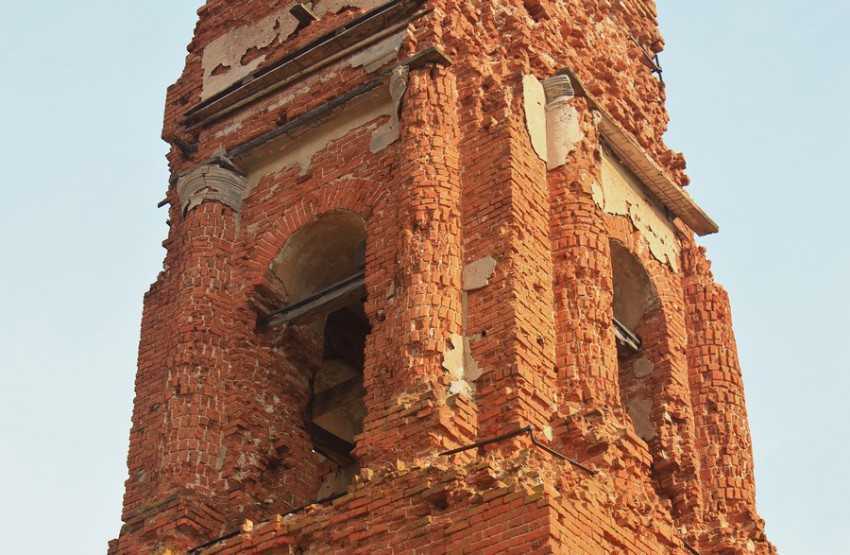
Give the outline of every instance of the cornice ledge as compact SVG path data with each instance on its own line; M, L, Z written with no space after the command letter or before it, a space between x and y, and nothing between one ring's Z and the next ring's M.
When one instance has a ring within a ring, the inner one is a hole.
M701 236L719 232L719 226L702 210L688 193L671 179L658 163L654 160L586 88L570 68L563 68L558 73L569 77L573 88L578 94L585 97L592 109L599 113L598 129L603 139L626 166L662 204L696 233Z

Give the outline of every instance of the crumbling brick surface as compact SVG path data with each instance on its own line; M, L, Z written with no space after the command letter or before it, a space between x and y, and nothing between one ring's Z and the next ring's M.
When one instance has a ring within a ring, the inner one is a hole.
M652 1L513 0L490 2L319 0L292 14L293 3L279 0L210 0L201 10L183 74L168 92L163 138L170 143L169 229L163 270L145 298L121 535L110 543L110 555L143 553L246 554L311 553L774 553L756 512L751 447L728 298L714 280L692 231L613 150L613 139L599 130L601 109L621 127L633 154L653 160L679 187L687 184L682 156L665 147L664 85L653 73L650 56L663 48ZM334 241L333 215L362 225L365 235L365 314L369 328L361 359L364 416L352 440L354 467L318 454L309 423L328 346L323 316L269 326L271 311L304 299L287 288L303 266L321 261ZM528 426L536 435L524 433L448 456L446 452ZM570 68L573 89L551 99L550 80ZM315 244L284 250L303 229L318 229ZM627 348L612 322L617 317L640 340ZM330 500L318 494L338 488Z

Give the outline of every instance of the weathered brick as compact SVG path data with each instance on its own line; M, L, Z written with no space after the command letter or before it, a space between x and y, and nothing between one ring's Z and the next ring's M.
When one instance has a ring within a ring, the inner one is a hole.
M684 203L684 159L665 145L664 89L645 54L663 49L652 0L597 2L535 0L468 3L407 0L381 5L371 0L320 0L308 6L318 19L298 26L287 2L276 0L210 0L201 9L183 74L168 91L163 136L170 146L169 228L164 269L145 297L122 532L109 546L110 555L163 552L216 554L341 553L686 553L685 541L703 552L774 553L755 510L753 461L728 297L716 283L693 231L709 222L661 199L660 188ZM269 311L304 299L356 259L354 242L365 239L365 299L348 299L355 315L332 329L326 314L266 328ZM344 399L326 410L351 435L353 467L327 456L307 422L317 423L316 400L341 384ZM599 472L591 474L532 443L527 433L446 457L440 453L531 425L537 441ZM347 363L366 394L344 379L321 383L334 361ZM641 340L637 352L616 337L615 317ZM488 270L469 287L464 271L483 259ZM364 346L346 340L366 318ZM307 47L287 71L274 70ZM572 92L560 89L567 68ZM428 53L427 63L403 62Z

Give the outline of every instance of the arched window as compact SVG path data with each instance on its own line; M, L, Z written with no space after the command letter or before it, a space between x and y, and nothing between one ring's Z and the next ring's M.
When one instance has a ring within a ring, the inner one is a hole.
M658 436L653 420L655 382L653 374L658 348L658 334L663 332L663 325L660 321L660 302L655 288L641 263L627 248L612 240L611 249L614 294L613 299L614 325L617 344L619 383L622 402L631 419L636 433L649 444Z
M282 287L286 304L266 315L264 322L266 326L302 326L315 335L317 344L323 345L320 361L315 357L308 362L311 379L311 395L305 416L305 426L312 442L314 452L323 459L324 479L316 498L323 498L344 491L358 469L352 453L362 429L366 412L363 383L364 349L370 326L364 310L365 294L365 225L360 217L350 212L337 211L327 213L296 231L286 242L271 265L271 271Z

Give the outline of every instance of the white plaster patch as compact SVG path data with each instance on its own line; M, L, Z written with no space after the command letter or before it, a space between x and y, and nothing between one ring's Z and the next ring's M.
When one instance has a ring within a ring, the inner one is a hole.
M252 24L236 28L214 40L204 48L202 60L203 76L201 98L205 99L223 90L232 84L248 75L260 66L266 59L264 55L254 56L243 65L241 59L253 49L262 49L276 42L282 42L295 31L298 21L285 9ZM217 74L212 74L219 68Z
M652 406L651 401L646 399L636 399L627 404L627 411L631 419L637 435L646 441L653 439L657 435L652 426L650 420L650 413Z
M650 252L657 261L667 264L674 272L679 270L680 247L673 224L667 217L660 203L651 201L648 194L640 183L614 156L605 146L602 150L602 208L609 214L627 216L648 243ZM595 194L593 198L599 202Z
M547 162L547 169L551 170L564 165L567 161L568 156L585 137L580 127L578 110L566 101L555 101L546 106Z
M546 102L545 91L542 83L533 75L528 74L523 77L523 103L525 114L526 128L530 138L532 146L539 158L545 162L547 161L547 127L545 106Z
M488 255L465 266L463 270L462 278L464 291L470 291L482 288L489 284L489 280L495 271L496 261L492 256Z
M471 398L475 390L473 382L479 378L483 372L471 353L471 342L479 337L466 337L452 333L449 339L450 346L444 351L442 366L453 379L448 390L449 395L462 393Z
M592 197L594 201L598 206L603 207L605 202L604 191L602 187L599 183L594 180L591 184L591 189Z
M366 11L373 9L385 3L387 0L321 0L313 6L312 12L320 17L328 12L337 13L346 7L360 8Z
M370 151L373 153L379 152L397 140L400 135L398 116L394 112L390 117L389 121L375 130L370 144Z
M654 367L650 360L645 357L642 357L636 360L632 366L632 370L635 376L639 378L645 377L649 375L654 371Z
M235 132L242 128L243 124L242 119L234 121L234 122L215 133L215 138L219 138L230 135L230 134Z
M373 72L385 65L391 61L397 59L400 49L407 32L405 29L355 54L349 58L349 62L352 67L356 67L363 66L366 71Z

